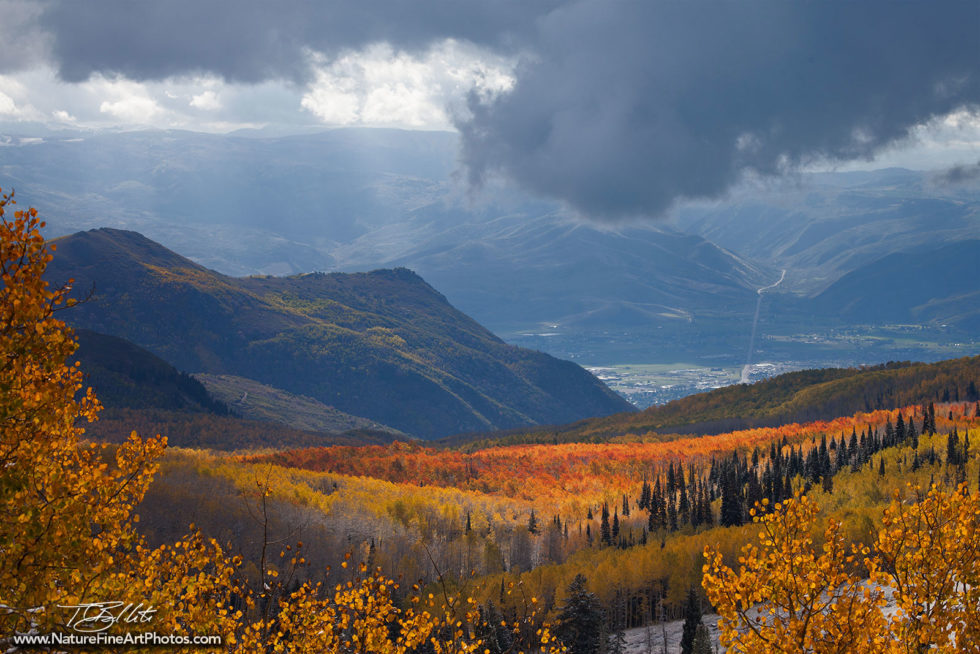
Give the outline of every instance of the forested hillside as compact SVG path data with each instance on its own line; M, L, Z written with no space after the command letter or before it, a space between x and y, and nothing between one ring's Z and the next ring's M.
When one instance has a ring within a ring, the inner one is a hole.
M401 443L386 446L317 448L227 459L188 450L174 455L143 509L149 534L164 541L169 535L161 508L194 501L187 488L208 487L209 502L185 506L198 522L229 538L247 507L233 498L257 479L270 488L276 535L304 540L312 569L342 561L349 551L354 559L425 580L435 592L441 575L505 616L520 610L523 594L534 598L545 616L557 616L575 576L582 574L603 608L603 626L609 633L682 616L690 588L700 586L705 547L721 553L728 566L734 564L740 547L754 538L758 530L751 523L756 502L776 507L805 491L823 511L843 522L842 535L847 542L872 543L881 524L881 512L895 493L908 493L906 483L950 489L964 479L975 487L978 472L975 443L980 426L977 403L958 402L870 412L830 420L682 438L666 442L643 435L610 443L490 447L468 454Z
M94 388L103 405L114 408L150 408L229 415L229 409L226 404L212 397L200 382L145 350L124 339L82 329L76 331L79 348L74 354L85 372L85 382Z
M752 384L737 384L686 397L636 413L622 414L582 421L568 425L534 430L515 430L509 434L484 436L479 435L461 436L443 440L446 445L471 449L492 444L538 443L603 441L620 435L656 432L663 435L696 433L711 434L735 429L778 425L793 422L827 419L860 411L870 411L933 401L975 401L980 398L980 355L934 363L891 362L879 365L845 369L827 368L788 373Z
M199 380L178 370L158 357L124 339L79 329L76 334L79 345L74 357L81 363L85 385L93 388L104 408L100 420L87 428L90 436L111 442L123 443L134 429L142 434L166 436L172 446L205 447L223 450L263 447L288 447L382 443L406 435L368 420L347 415L324 405L315 406L304 415L297 411L302 405L294 401L271 411L246 411L240 395L213 395ZM254 390L252 404L263 404L260 384L251 381L248 388ZM287 410L297 415L289 416Z
M208 270L133 232L103 229L57 239L59 253L48 272L48 280L63 281L73 277L79 294L94 288L93 300L81 304L67 317L74 325L122 337L146 348L183 371L237 375L312 398L347 413L368 418L415 436L430 438L460 432L562 422L629 409L630 405L577 365L506 344L453 307L418 276L404 268L357 274L309 274L286 278L268 277L232 278Z

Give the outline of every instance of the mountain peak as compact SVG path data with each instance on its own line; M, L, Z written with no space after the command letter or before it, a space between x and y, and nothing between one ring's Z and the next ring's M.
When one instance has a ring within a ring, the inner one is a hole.
M206 270L205 268L135 231L103 227L54 239L52 242L57 245L57 257L59 261L72 260L81 267L91 264L100 258L111 260L114 265L121 266L131 265L135 263L171 268L188 268Z

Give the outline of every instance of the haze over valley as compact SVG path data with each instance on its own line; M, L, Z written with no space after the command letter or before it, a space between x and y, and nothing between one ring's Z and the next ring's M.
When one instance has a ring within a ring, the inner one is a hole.
M472 190L459 178L458 137L447 132L342 129L310 135L273 138L247 134L223 136L172 131L90 135L52 135L37 139L8 136L3 169L20 192L43 201L52 236L103 226L135 230L208 267L229 275L285 275L316 271L363 271L404 266L424 277L455 306L512 344L533 348L594 368L618 366L616 389L641 407L742 378L711 370L755 363L751 378L808 367L868 364L890 360L937 360L973 352L980 328L973 262L980 250L980 183L977 176L951 180L946 171L888 170L805 174L793 179L739 187L719 202L686 204L661 221L588 222L555 202L537 198L503 182ZM670 365L665 378L634 373L623 366ZM748 356L755 317L757 333Z

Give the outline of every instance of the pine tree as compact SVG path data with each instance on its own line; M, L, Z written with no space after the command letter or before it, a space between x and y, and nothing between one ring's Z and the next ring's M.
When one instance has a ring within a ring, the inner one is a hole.
M685 618L683 626L682 637L680 645L682 654L692 654L695 636L698 626L702 624L702 614L700 600L696 590L692 585L689 590L685 607Z
M604 502L602 506L600 529L600 539L603 545L607 545L611 544L611 531L609 517L608 505Z
M617 591L613 609L614 614L609 621L612 623L613 629L608 638L605 654L625 654L626 650L626 641L624 625L626 618L625 601L621 592Z
M746 501L746 506L749 508L754 508L758 502L760 505L764 495L762 487L754 473L750 474L747 488Z
M483 642L483 649L491 654L503 654L512 650L513 640L513 635L505 623L503 616L490 599L485 607L480 606L479 613L480 619L477 625L477 635Z
M723 478L722 487L721 526L737 526L741 525L743 521L741 492L736 479L736 474L734 469L726 472Z
M691 522L690 515L690 503L686 485L682 483L680 486L679 511L679 519L681 524L687 524Z
M641 489L640 499L639 501L638 508L643 509L647 509L650 507L651 495L651 488L648 481L644 479Z
M710 633L704 624L699 624L695 633L695 637L692 647L692 654L713 654L711 643Z
M829 494L833 492L833 475L829 474L825 474L822 479L822 488L824 492Z
M598 654L601 648L604 617L604 612L597 596L586 589L587 580L584 575L578 573L569 586L564 605L559 609L554 630L557 637L568 649L571 654Z

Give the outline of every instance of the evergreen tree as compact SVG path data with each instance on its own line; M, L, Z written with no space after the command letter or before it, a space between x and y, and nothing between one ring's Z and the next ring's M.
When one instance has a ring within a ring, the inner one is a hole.
M829 494L833 492L833 475L829 474L825 474L822 479L822 487L823 491Z
M476 627L477 635L483 642L483 648L491 654L503 654L511 650L513 643L513 635L508 627L504 624L504 617L490 599L485 607L481 606L479 610L480 620Z
M764 496L762 487L754 473L750 474L747 488L746 505L749 508L754 508L758 502L760 504Z
M722 494L721 515L720 520L722 526L737 526L741 525L743 521L742 510L742 501L741 492L736 479L736 474L734 470L730 470L723 476Z
M608 506L604 501L602 507L600 529L600 537L602 544L607 545L611 544L612 541L609 517Z
M606 654L624 654L626 651L626 643L625 630L620 626L610 635L607 647Z
M605 654L625 654L626 650L625 624L626 620L626 607L623 594L619 591L617 591L613 607L613 616L607 616L612 628L612 632L609 636L606 646Z
M692 585L689 590L685 607L685 617L683 628L681 643L681 654L692 654L695 636L698 626L702 624L702 614L700 600L696 590Z
M534 511L532 507L528 521L528 531L533 534L536 534L538 531L538 522Z
M644 479L641 489L640 500L639 498L638 508L643 509L647 509L650 507L651 495L651 488L648 481Z
M959 440L957 430L955 429L947 435L947 464L951 466L960 464L960 459Z
M695 637L692 647L692 654L713 654L710 635L707 627L703 624L699 624L695 633Z
M702 500L701 523L709 527L714 526L714 520L710 503L710 499L706 490L702 486Z
M651 510L651 530L655 528L663 528L667 525L666 505L662 488L659 477L658 476L653 491Z
M688 524L691 522L690 509L690 503L686 485L682 483L680 487L679 508L680 524Z
M568 649L571 654L598 654L601 650L604 613L597 595L586 590L587 578L578 573L569 586L565 603L559 610L554 630L557 637Z

